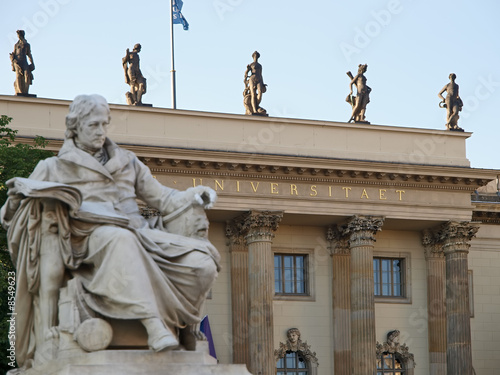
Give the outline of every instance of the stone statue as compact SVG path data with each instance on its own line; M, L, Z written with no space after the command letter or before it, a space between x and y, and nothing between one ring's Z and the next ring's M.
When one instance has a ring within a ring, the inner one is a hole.
M290 350L296 352L299 348L301 341L300 339L301 335L300 330L296 328L292 328L287 331L287 343Z
M354 121L356 123L370 123L365 120L366 105L370 102L369 95L371 91L370 87L366 85L367 78L364 75L367 69L367 65L360 64L358 68L358 72L356 76L353 77L352 73L349 71L346 73L349 77L351 79L349 87L350 87L350 92L346 99L346 100L352 107L352 113L351 117L348 122ZM357 94L356 96L353 95L353 91L352 87L354 85L356 86Z
M106 136L110 118L110 111L106 100L98 95L80 95L75 98L66 117L65 141L58 155L39 162L29 179L15 178L7 182L9 198L0 211L0 220L8 232L9 249L17 272L16 311L16 358L23 371L31 367L43 366L50 359L60 362L64 347L72 355L85 355L85 351L104 350L109 344L113 333L106 322L116 319L132 321L147 334L147 345L155 352L176 348L181 345L188 350L195 350L196 340L203 337L194 327L200 320L200 310L219 270L220 254L208 240L208 222L204 210L212 206L217 196L210 187L199 186L180 191L161 185L152 175L149 170L133 153L118 146ZM147 220L140 214L136 198L159 211L159 215ZM50 373L42 367L36 374Z
M287 339L286 343L279 343L279 349L274 350L274 356L276 361L286 356L286 353L293 352L300 352L300 353L306 361L314 367L318 367L318 360L315 352L311 351L310 345L307 344L307 342L301 340L301 334L299 328L290 328L287 332Z
M444 86L437 96L442 100L438 105L442 108L446 108L447 112L446 123L446 129L453 131L463 131L463 129L458 126L459 113L462 109L463 103L459 95L459 85L455 83L456 74L452 73L449 76L450 82ZM441 95L445 92L447 93L446 98Z
M254 62L248 65L244 77L245 88L243 93L244 99L244 104L247 115L255 115L268 116L266 110L259 106L263 95L267 90L263 80L262 71L262 67L258 60L261 56L256 50L252 55Z
M32 72L35 68L31 51L30 45L25 38L25 30L17 30L17 34L20 40L14 45L14 50L10 55L12 65L12 69L16 74L14 85L16 95L25 96L30 96L28 92L34 78Z
M136 44L131 53L128 48L126 51L126 56L122 58L122 63L125 74L125 82L130 85L130 91L126 93L127 104L139 106L144 104L142 102L142 97L146 92L146 79L144 78L140 69L140 64L139 53L141 50L141 44Z

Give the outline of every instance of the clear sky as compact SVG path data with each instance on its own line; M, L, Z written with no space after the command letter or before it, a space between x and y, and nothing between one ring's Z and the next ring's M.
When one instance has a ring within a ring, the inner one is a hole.
M366 114L372 124L445 130L445 110L438 107L437 94L447 82L450 73L456 73L464 106L458 125L473 133L467 142L467 154L473 167L500 169L500 162L497 152L500 135L498 112L500 105L500 21L500 0L360 0L351 2L330 0L305 1L293 0L184 0L183 14L190 24L190 31L184 31L181 25L175 25L175 44L177 79L177 107L181 109L244 114L242 99L244 72L254 50L260 51L264 80L268 87L261 104L271 116L346 122L352 111L345 99L349 92L347 70L356 73L358 64L368 63L367 79L372 91ZM137 0L0 0L0 94L14 95L13 80L9 56L16 41L16 29L24 29L35 60L34 82L29 91L39 97L71 100L80 93L100 93L111 103L125 104L126 85L121 60L126 50L141 42L141 70L148 80L148 92L142 100L157 107L171 108L170 68L169 0Z

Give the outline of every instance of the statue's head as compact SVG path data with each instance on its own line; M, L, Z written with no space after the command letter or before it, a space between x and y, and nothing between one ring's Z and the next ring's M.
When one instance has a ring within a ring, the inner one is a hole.
M358 73L365 73L367 70L367 64L359 64L358 69Z
M387 342L390 343L397 343L399 342L399 338L400 332L399 330L395 330L388 332L387 337Z
M287 331L287 337L290 343L295 344L300 340L301 333L300 332L298 328L292 328Z
M24 40L25 35L25 31L23 30L17 30L17 34L19 38L23 38Z
M260 53L256 51L254 51L254 53L252 55L253 58L256 59L260 58Z
M69 108L69 112L66 116L66 127L65 138L74 138L78 136L80 125L88 119L90 115L103 114L107 117L108 124L110 120L110 110L107 102L105 98L96 94L90 95L79 95L74 99Z
M455 73L451 73L449 76L449 79L453 81L455 81L456 77L456 74Z
M142 47L141 48L141 44L138 43L134 45L133 51L138 52L140 52Z

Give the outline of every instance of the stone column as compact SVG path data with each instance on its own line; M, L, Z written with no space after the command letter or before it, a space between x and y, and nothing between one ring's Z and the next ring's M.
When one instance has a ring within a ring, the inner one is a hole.
M330 252L332 256L333 279L332 284L333 316L333 329L334 335L333 339L334 353L334 374L339 375L351 375L351 316L350 273L350 252L348 236L343 233L344 228L335 226L328 229L327 235L327 239L330 243Z
M446 265L446 307L447 329L447 375L472 375L472 358L469 301L468 270L468 253L470 246L470 241L479 229L467 222L449 222L440 228L439 235L444 250Z
M349 243L351 251L351 262L350 266L351 274L351 343L352 375L371 375L375 374L376 364L375 311L374 298L373 259L373 250L376 232L381 230L384 219L380 217L371 217L355 216L347 224L345 233L349 235Z
M434 232L427 230L423 232L422 242L424 246L427 266L427 291L428 313L428 331L429 353L429 375L446 375L446 306L445 302L446 298L446 266L444 253L442 245Z
M274 360L273 312L274 276L274 260L271 245L274 234L283 216L283 212L259 211L252 211L241 217L241 226L248 249L248 280L249 302L248 328L249 338L250 372L255 375L263 375L274 374L276 370L276 364Z
M234 220L226 224L226 235L228 239L228 243L230 255L231 279L232 327L233 364L243 364L250 365L249 357L248 338L248 310L249 306L248 299L248 250L238 222Z

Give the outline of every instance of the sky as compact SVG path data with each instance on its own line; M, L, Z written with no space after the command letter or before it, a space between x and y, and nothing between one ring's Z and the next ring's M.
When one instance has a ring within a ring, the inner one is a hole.
M256 49L260 54L264 80L268 87L261 104L271 116L291 118L347 122L352 109L345 99L350 90L346 71L357 72L358 64L368 64L367 83L372 90L365 117L371 124L445 130L445 109L439 108L438 92L449 82L449 73L455 73L464 105L458 125L473 134L467 141L467 155L474 168L500 169L497 150L500 139L498 112L500 105L500 73L497 66L500 61L500 0L360 0L353 2L333 0L302 1L296 0L184 0L183 14L190 24L189 31L184 31L181 25L174 26L177 109L238 114L244 114L243 99L244 73ZM169 0L135 0L0 0L0 95L14 95L14 76L8 56L17 40L16 30L24 29L31 47L36 69L30 92L41 98L72 100L76 95L95 93L103 95L110 103L125 104L125 93L130 88L125 82L121 59L137 42L143 46L140 54L142 74L147 78L148 90L142 101L158 107L171 108Z

